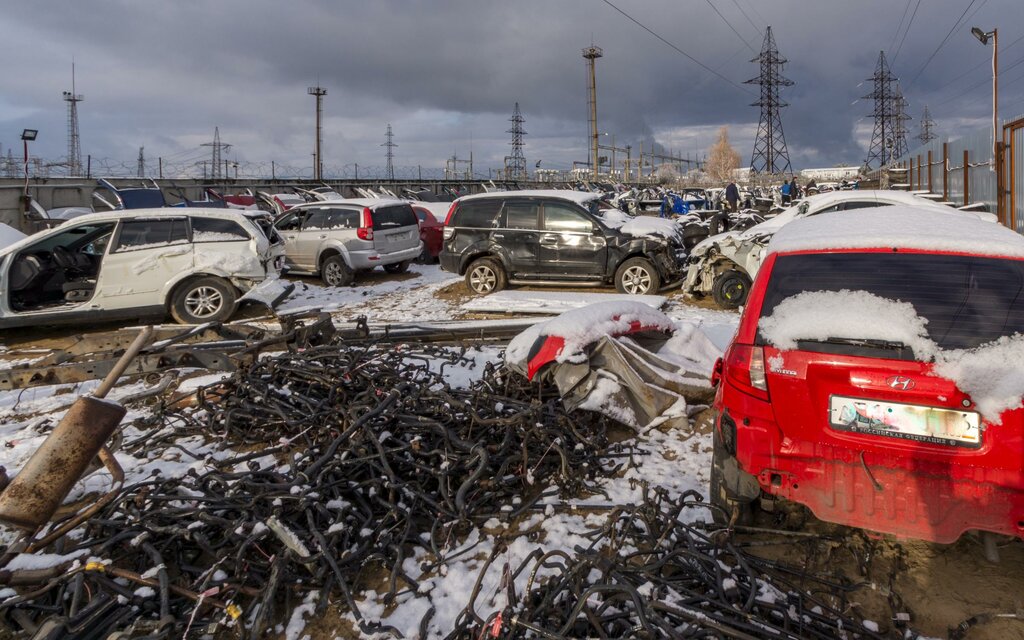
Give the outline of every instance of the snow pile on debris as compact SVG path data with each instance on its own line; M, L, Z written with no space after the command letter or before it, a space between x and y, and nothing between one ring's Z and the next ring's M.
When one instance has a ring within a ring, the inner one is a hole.
M650 330L669 332L673 329L673 322L664 314L645 304L625 301L598 303L566 312L550 320L531 327L511 340L506 351L506 360L524 361L528 359L530 350L539 337L558 336L564 340L564 346L556 358L557 362L576 361L581 358L583 348L604 336L623 334L642 326Z
M603 301L630 301L643 303L653 308L662 308L668 300L665 296L598 293L504 290L489 295L476 297L462 304L460 309L477 312L555 315Z
M617 210L611 209L603 211L599 214L603 222L609 227L617 230L621 233L635 237L654 237L672 240L677 239L681 240L682 227L676 220L649 216L632 216Z
M920 316L912 304L884 298L865 291L842 290L837 292L823 291L803 292L779 302L770 316L760 318L759 328L763 336L773 345L782 350L796 349L800 340L824 341L830 338L877 340L898 343L910 348L918 361L934 363L933 373L954 382L960 390L969 395L984 419L999 425L1003 411L1024 407L1024 370L1019 366L1024 360L1024 335L1013 334L973 349L943 349L929 337L927 329L928 320Z
M769 244L769 252L788 252L814 250L868 248L896 248L964 253L998 256L1024 257L1024 237L1000 225L985 222L969 212L960 212L952 209L947 213L937 210L895 205L848 212L827 213L796 221L781 228Z

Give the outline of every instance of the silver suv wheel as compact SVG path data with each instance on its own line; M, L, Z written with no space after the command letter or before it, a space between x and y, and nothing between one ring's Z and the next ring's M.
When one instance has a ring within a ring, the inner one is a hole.
M628 294L645 294L651 287L651 276L647 269L638 265L634 265L625 270L622 281L623 287Z
M224 299L220 291L213 287L209 286L199 286L189 291L184 300L184 305L188 313L197 318L209 318L218 314L224 305Z

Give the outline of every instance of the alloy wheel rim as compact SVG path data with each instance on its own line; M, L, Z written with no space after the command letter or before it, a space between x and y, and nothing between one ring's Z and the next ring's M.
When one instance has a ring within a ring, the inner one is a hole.
M184 305L189 314L197 318L207 318L216 315L220 310L223 304L223 296L220 291L213 287L203 286L192 290L185 298Z
M641 293L648 291L651 285L651 276L644 267L634 266L627 269L623 278L623 285L627 292L632 294Z
M487 293L494 289L497 279L496 274L490 269L486 267L477 267L472 271L470 281L472 289L479 293Z
M327 281L332 285L338 285L341 281L342 271L340 265L332 262L325 266L325 273Z

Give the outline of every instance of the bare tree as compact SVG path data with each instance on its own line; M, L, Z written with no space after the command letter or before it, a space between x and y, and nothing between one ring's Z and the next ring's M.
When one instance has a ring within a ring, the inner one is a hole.
M719 129L719 137L709 151L707 160L705 164L705 172L714 180L720 182L727 182L731 180L735 169L739 168L741 161L741 156L730 144L728 138L728 128L724 126Z

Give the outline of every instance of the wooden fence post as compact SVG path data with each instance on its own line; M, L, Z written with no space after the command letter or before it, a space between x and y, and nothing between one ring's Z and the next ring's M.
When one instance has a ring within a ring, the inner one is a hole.
M933 189L932 168L933 157L932 150L929 149L927 152L927 188L930 193L934 193Z
M948 201L949 197L948 188L948 142L943 142L943 163L942 167L943 183L943 201Z
M963 165L964 205L962 206L966 206L970 204L969 193L969 153L967 149L964 149L963 156Z

